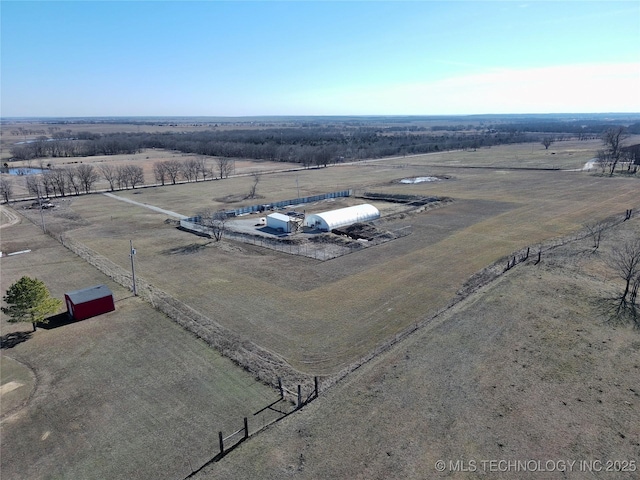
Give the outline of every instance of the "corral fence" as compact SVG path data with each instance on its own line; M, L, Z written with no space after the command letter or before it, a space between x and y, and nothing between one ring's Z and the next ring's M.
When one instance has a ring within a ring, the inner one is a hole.
M285 208L285 207L310 203L332 198L349 197L353 195L353 190L344 190L311 196L302 197L293 199L267 203L268 204L258 204L225 211L226 214L231 217L269 210L275 210Z

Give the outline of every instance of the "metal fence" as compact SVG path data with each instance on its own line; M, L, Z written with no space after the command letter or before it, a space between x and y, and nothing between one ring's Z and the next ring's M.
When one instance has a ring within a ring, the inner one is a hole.
M345 190L341 191L333 192L323 194L273 202L266 204L258 204L225 211L226 214L230 216L238 216L251 213L283 208L289 206L315 202L331 198L348 197L353 196L353 190Z
M262 247L284 253L312 258L317 260L324 261L350 254L388 241L409 235L412 231L411 226L406 226L387 233L382 234L370 241L329 241L325 243L315 242L308 239L300 239L300 241L292 241L288 239L271 238L259 235L253 235L230 230L224 232L224 238ZM206 235L212 235L211 229L198 223L198 216L179 221L181 228Z

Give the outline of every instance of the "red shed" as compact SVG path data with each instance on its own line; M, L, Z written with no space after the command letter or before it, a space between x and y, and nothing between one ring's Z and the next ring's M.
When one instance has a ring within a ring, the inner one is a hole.
M69 315L75 320L82 320L105 313L115 310L113 295L109 288L104 284L65 293L65 300Z

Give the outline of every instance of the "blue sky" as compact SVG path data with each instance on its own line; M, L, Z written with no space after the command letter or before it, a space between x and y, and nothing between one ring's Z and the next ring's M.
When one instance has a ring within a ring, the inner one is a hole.
M136 116L369 115L437 115L496 113L640 112L640 1L552 1L354 1L198 1L194 2L58 1L1 1L1 113L2 117L28 116Z

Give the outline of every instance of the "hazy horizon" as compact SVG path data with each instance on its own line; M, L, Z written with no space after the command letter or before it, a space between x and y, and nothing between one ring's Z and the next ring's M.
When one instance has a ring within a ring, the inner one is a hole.
M320 119L386 119L428 120L485 119L520 119L541 119L545 118L554 119L568 117L578 119L629 119L633 120L640 119L640 111L638 112L584 112L580 113L572 112L539 113L469 114L433 115L378 115L374 114L362 115L268 115L246 115L232 116L210 115L116 115L112 116L100 115L78 116L33 116L11 117L0 117L1 121L33 121L38 120L49 121L60 120L64 121L83 120L103 121L118 120L194 120L209 121L242 120L301 119L307 118Z
M200 1L196 2L57 2L5 1L1 2L2 69L0 118L214 117L225 118L320 116L460 116L520 114L631 114L640 111L640 2L569 1L565 2L468 1L282 2L268 0L259 2Z

